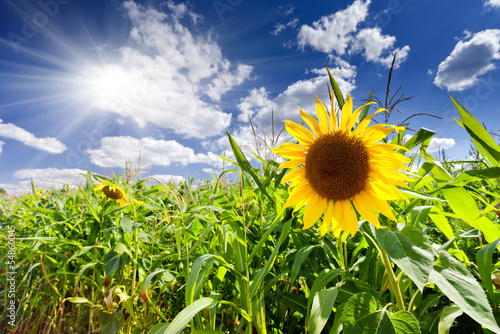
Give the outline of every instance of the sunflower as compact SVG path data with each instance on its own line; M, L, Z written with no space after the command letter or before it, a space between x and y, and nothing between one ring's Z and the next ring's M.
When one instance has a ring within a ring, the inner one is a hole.
M125 191L120 187L113 183L109 181L104 181L93 189L95 191L101 191L103 195L109 199L112 199L119 203L121 207L125 207L129 201L131 202L130 198L127 196ZM144 202L134 200L138 205L142 204Z
M350 232L351 236L355 235L358 229L358 221L356 211L365 219L378 228L380 224L376 211L392 220L396 220L387 201L402 198L402 194L396 186L407 187L405 181L411 180L399 170L410 170L405 164L411 160L396 151L405 147L397 145L379 142L393 131L400 131L402 127L384 124L369 125L373 116L384 109L380 109L365 118L355 127L356 123L365 104L354 111L352 99L349 94L342 109L340 121L334 111L332 94L332 110L329 115L323 103L316 97L316 111L319 121L299 108L302 119L311 128L312 132L305 127L288 120L284 121L287 131L301 144L285 143L271 150L289 160L280 165L280 168L295 168L283 178L282 183L290 182L291 193L283 208L295 205L294 212L306 205L303 220L303 229L309 229L324 214L323 222L320 230L322 237L331 226L336 237L340 236L341 231Z

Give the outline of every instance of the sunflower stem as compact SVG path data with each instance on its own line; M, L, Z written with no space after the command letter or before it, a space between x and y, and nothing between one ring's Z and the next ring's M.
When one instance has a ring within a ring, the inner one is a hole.
M367 232L361 231L365 236L372 241L380 255L384 266L387 273L391 290L394 294L396 301L397 307L401 310L405 310L404 302L398 281L395 276L394 272L392 268L390 260L387 254L377 243Z
M404 310L405 308L403 299L399 285L394 273L391 265L390 260L386 252L381 248L379 248L379 251L385 268L388 275L389 281L391 288L391 289L394 294L396 298L397 305L399 309Z

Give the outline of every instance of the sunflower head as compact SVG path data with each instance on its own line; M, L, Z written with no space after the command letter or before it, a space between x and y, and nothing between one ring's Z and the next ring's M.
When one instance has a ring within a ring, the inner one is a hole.
M393 131L398 131L404 128L385 124L379 124L368 126L373 116L384 109L380 109L364 118L360 123L355 125L366 104L353 111L352 99L349 94L338 119L333 106L333 93L332 95L332 108L329 114L322 102L316 96L316 107L317 119L300 109L301 117L311 130L290 121L285 121L287 132L295 138L299 143L285 143L271 151L289 160L279 166L282 168L294 168L283 178L282 182L291 182L291 193L284 207L295 206L295 211L306 205L304 216L304 229L311 228L324 212L321 235L325 234L331 226L335 235L339 236L341 231L350 232L352 237L357 231L358 223L356 211L366 220L378 227L380 223L376 212L380 213L392 220L396 220L387 201L402 198L402 194L396 186L407 187L405 181L410 179L400 170L409 170L406 164L411 160L394 150L405 149L401 146L379 142Z
M131 200L124 190L119 186L109 180L105 180L100 184L93 189L95 191L101 191L103 197L106 197L111 200L115 200L121 207L125 207ZM142 202L134 200L138 205L142 204Z

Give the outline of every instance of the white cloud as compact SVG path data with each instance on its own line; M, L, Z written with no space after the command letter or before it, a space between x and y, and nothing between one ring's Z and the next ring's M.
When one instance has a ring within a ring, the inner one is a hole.
M313 49L327 53L335 51L337 55L343 55L347 49L353 38L353 33L356 32L358 24L364 21L368 14L368 8L371 0L361 1L363 0L356 0L353 4L346 8L328 16L323 16L320 20L313 22L313 27L304 24L300 29L298 37L300 46L310 45Z
M173 175L167 174L154 174L156 175L151 175L150 177L158 180L164 184L172 184L177 185L182 182L184 182L187 180L182 176Z
M456 142L453 138L439 138L433 137L430 142L428 146L426 151L429 153L433 153L443 150L441 149L445 149L445 150L454 146ZM414 136L408 134L403 137L403 142L407 142L407 141ZM418 147L411 149L410 153L413 154L417 152L418 152L419 148Z
M147 166L168 166L174 163L185 165L192 163L203 163L213 165L218 165L221 159L214 154L210 152L206 154L199 153L195 154L193 149L184 146L173 140L158 140L151 138L146 138L138 139L128 136L122 136L120 137L105 137L101 139L100 147L96 149L91 149L86 151L89 155L92 163L102 167L119 167L123 166L126 160L133 161L140 161Z
M460 91L470 87L476 84L479 76L484 74L494 69L495 67L494 61L500 59L500 29L489 29L475 33L470 40L464 41L459 41L452 52L444 61L440 63L437 74L434 80L434 84L441 88L445 88L449 91Z
M396 40L395 36L383 35L379 27L361 29L358 33L358 26L366 20L368 16L368 10L371 0L357 0L346 8L328 16L324 16L319 20L312 23L313 27L304 24L300 29L298 36L298 41L300 47L310 46L315 50L330 54L331 55L342 56L346 53L351 54L362 53L367 60L376 63L380 64L387 68L391 66L393 55L395 51L398 55L395 64L396 69L406 60L410 47L407 45L401 48L394 48Z
M22 169L14 172L14 177L21 180L16 184L7 184L7 188L4 188L10 193L31 192L31 180L36 187L44 188L60 188L67 184L67 185L74 186L86 183L85 176L80 175L88 172L80 169L69 169L47 168L44 169Z
M243 122L248 122L248 115L251 115L256 133L263 138L267 136L263 133L272 133L273 119L274 115L274 129L275 137L284 127L283 120L291 120L300 124L302 122L298 107L315 116L315 95L326 104L328 109L330 105L330 98L326 87L329 79L326 68L309 70L316 75L309 79L300 80L288 86L285 91L272 98L265 87L251 90L248 96L240 100L238 107L241 113L237 118ZM354 90L355 86L356 67L340 59L335 59L336 67L329 68L341 90L346 93ZM255 138L250 125L247 124L231 131L231 135L246 154L249 159L253 158L248 151L256 152ZM223 136L218 139L202 142L205 148L215 151L228 151L227 156L232 155L227 136ZM261 157L265 157L268 152L264 150L264 146L261 142ZM280 142L289 138L284 131L280 137Z
M431 75L432 76L433 75L433 71L430 69L428 69L426 73L427 75Z
M455 140L452 138L432 138L427 149L427 153L432 153L441 151L443 149L447 149L453 147L455 144Z
M66 150L66 146L56 139L52 137L38 138L33 134L11 123L4 123L0 118L0 137L2 137L16 140L36 149L44 151L51 153L61 153ZM0 153L1 151L1 144L0 146Z
M485 7L496 8L500 8L500 0L485 0L484 3Z
M381 64L387 68L390 68L392 63L394 52L398 53L395 61L394 68L399 68L400 64L404 62L407 58L410 47L407 45L402 48L398 48L394 49L394 44L396 40L395 36L383 35L380 28L376 27L374 28L367 28L360 31L353 42L352 47L349 51L349 54L362 53L368 61Z
M194 23L201 20L200 16L193 13L183 4L176 5L171 2L167 3L169 10L163 13L151 8L147 9L130 0L123 3L131 23L130 40L134 46L124 46L119 49L118 59L112 64L101 66L91 66L85 69L81 79L86 93L96 108L118 114L124 117L133 119L141 128L149 123L172 130L187 137L204 138L218 134L230 125L231 114L223 112L218 104L223 94L250 77L252 66L242 64L235 66L225 59L217 43L209 36L194 36L187 27L180 23L179 18L189 15Z
M279 33L287 28L295 28L297 25L299 20L298 19L294 19L284 24L279 23L275 25L275 29L270 33L275 36L279 34Z
M242 113L239 117L247 118L247 113L251 111L254 124L261 128L270 128L272 123L272 111L274 114L275 126L281 126L280 122L286 119L301 122L298 106L307 112L315 114L315 100L314 95L317 95L324 103L329 104L330 99L328 95L327 86L329 79L326 68L311 70L316 76L309 79L300 80L292 84L282 93L272 100L268 96L269 94L264 87L257 90L253 90L248 97L242 99L238 107ZM342 92L347 93L355 89L355 84L354 79L356 75L356 67L351 65L341 59L336 59L337 66L330 69L330 70Z
M5 143L1 141L0 142L0 155L2 152L2 147Z

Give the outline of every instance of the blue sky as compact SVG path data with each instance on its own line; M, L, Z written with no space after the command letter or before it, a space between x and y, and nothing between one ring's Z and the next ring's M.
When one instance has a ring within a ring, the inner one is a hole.
M136 165L139 158L147 174L163 181L191 177L206 179L222 168L221 156L228 144L225 132L227 128L241 146L251 147L253 138L248 118L249 114L257 132L271 128L272 111L277 133L284 119L299 121L298 106L314 114L314 94L327 103L328 97L325 63L329 66L342 90L351 94L356 103L361 103L373 89L376 96L383 99L393 52L398 54L391 86L393 93L402 84L402 93L416 98L398 105L403 114L394 112L389 120L394 124L420 112L439 115L443 120L422 116L412 118L410 128L423 127L437 131L430 151L444 148L453 159L467 158L470 144L465 132L452 118L458 116L449 97L453 96L491 130L499 129L500 81L500 0L443 0L438 2L426 0L274 1L226 0L189 1L53 0L0 0L0 187L11 193L27 191L31 178L40 188L80 182L79 173L86 170L105 175L112 170L121 174L127 160Z

